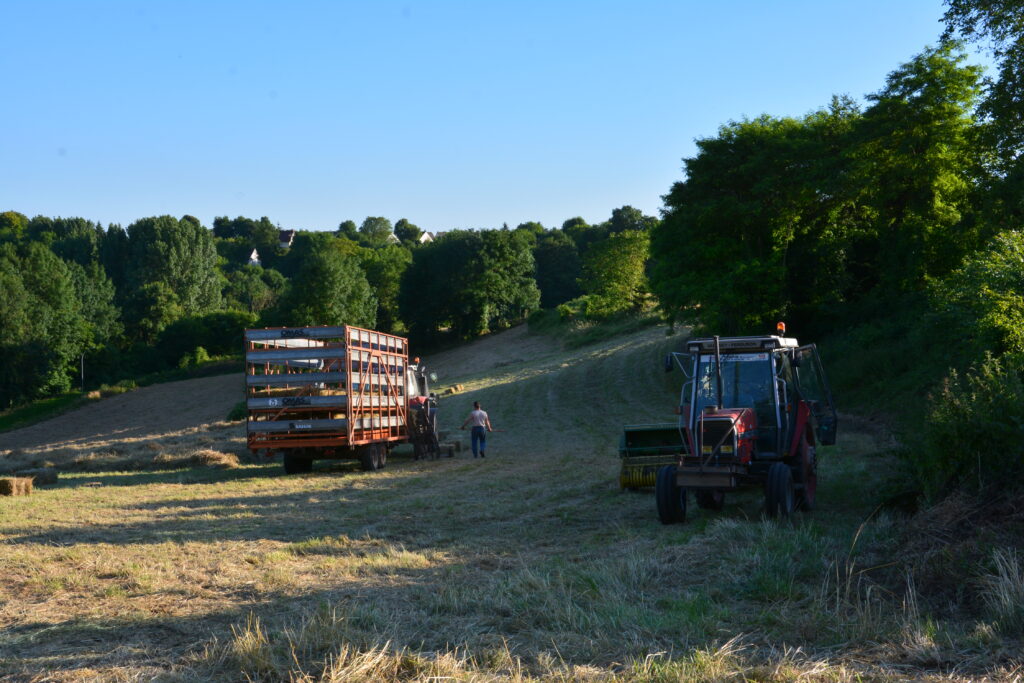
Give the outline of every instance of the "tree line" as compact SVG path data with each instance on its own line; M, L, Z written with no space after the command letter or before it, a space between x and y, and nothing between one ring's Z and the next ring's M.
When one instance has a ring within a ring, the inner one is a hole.
M664 197L663 221L651 230L650 285L668 318L717 334L765 333L783 319L805 339L831 339L838 385L867 408L889 407L916 418L909 463L927 493L938 495L953 486L992 487L1019 480L1024 471L1024 332L1024 104L1024 5L1002 0L949 0L941 40L896 68L863 105L841 95L805 117L762 116L728 122L713 136L697 141L697 154L684 160L685 175ZM997 73L986 77L981 68L969 64L959 37L992 49Z
M421 229L407 220L368 217L360 224L343 220L334 232L296 230L288 243L281 243L282 228L267 219L217 217L209 228L192 215L144 217L127 226L103 225L81 218L28 217L14 210L0 214L0 288L6 295L0 303L0 355L0 408L70 390L85 365L87 386L95 386L240 351L242 330L251 326L353 324L412 336L419 346L472 337L511 326L539 308L563 306L565 316L601 317L635 306L645 287L646 239L657 220L628 205L613 211L609 220L592 226L578 216L551 230L536 222L497 229L447 231L425 241ZM612 254L632 243L633 257L626 268Z

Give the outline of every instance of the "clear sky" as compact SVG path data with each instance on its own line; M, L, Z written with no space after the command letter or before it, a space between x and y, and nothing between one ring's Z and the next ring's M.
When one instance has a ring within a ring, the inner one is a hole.
M656 216L672 183L682 178L682 159L695 153L694 138L712 136L725 121L764 113L799 116L827 104L832 94L864 95L882 88L888 73L939 38L942 0L537 1L267 2L199 1L1 0L0 209L126 224L144 216L193 214L209 227L215 215L266 217L286 228L333 229L343 220L377 216L407 218L425 230L498 227L535 219L553 228L575 215L597 223L626 203Z

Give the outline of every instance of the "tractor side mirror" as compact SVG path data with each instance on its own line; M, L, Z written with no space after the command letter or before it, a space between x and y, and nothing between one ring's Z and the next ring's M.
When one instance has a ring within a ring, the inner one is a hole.
M674 364L674 360L672 354L667 354L664 358L664 371L669 374L673 369Z
M797 352L792 352L790 358L791 366L798 369L801 365L801 355Z
M431 382L436 382L438 378L437 374L434 372L430 372L432 373L429 373L428 377Z

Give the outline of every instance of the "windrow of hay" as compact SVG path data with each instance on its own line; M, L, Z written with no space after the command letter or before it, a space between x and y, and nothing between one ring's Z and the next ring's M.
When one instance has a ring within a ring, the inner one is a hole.
M30 495L33 490L33 481L31 477L5 477L0 479L0 495L5 496L15 496Z
M17 476L31 478L35 486L41 486L54 484L58 482L58 472L52 467L40 467L31 469L21 470L15 473Z

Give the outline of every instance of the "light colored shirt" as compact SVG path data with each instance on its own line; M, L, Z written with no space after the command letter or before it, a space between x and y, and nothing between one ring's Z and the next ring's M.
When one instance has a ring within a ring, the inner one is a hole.
M470 412L469 420L471 427L487 427L488 419L488 414L482 410L474 410Z

